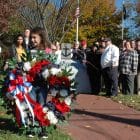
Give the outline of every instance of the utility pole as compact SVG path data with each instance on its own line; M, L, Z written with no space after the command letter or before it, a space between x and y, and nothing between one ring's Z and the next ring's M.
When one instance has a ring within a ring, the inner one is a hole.
M123 0L122 5L123 6L122 13L122 37L121 35L122 42L124 39L124 0Z
M76 15L76 44L78 42L78 38L79 26L79 10L80 12L79 5L79 0L77 0L77 4Z

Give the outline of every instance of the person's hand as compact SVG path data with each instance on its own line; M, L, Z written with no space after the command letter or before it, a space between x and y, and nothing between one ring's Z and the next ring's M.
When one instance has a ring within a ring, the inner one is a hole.
M8 67L8 62L6 62L3 68L4 72L5 71L7 70L9 66Z
M84 63L88 62L84 59L84 60L81 61Z

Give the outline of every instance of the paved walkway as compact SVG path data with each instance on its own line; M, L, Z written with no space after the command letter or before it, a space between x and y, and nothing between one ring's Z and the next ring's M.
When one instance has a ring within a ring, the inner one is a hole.
M68 125L64 127L64 131L66 131L73 139L74 140L140 140L140 111L137 111L131 108L125 106L121 104L114 102L109 98L107 98L99 96L80 94L82 95L78 95L77 100L77 104L75 107L75 112L70 118L69 124Z

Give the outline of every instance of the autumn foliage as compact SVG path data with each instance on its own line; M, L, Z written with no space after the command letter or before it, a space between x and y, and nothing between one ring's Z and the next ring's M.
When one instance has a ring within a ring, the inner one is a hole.
M121 15L120 14L116 12L115 0L80 0L80 8L79 27L79 40L81 40L85 39L90 43L92 44L95 40L100 38L102 37L109 36L112 38L118 38L118 34L120 37L121 31L118 27L121 28L117 25L120 25L121 19ZM67 42L73 41L71 39L75 40L76 24L73 29L69 32L68 33L65 39L66 39Z
M15 15L17 11L20 6L23 6L23 3L25 3L25 0L0 0L0 32L7 31L8 27L8 24L9 18Z

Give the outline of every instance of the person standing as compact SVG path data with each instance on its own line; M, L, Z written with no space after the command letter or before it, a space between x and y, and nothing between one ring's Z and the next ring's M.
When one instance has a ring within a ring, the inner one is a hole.
M72 57L73 63L71 65L75 67L78 71L77 76L76 74L75 80L77 84L76 92L79 93L91 93L91 88L89 78L87 73L87 69L85 64L86 62L86 57L87 47L87 43L84 39L83 43L82 41L81 44L78 43L80 42L75 42L74 45L72 52ZM82 48L80 49L79 50L79 45L81 45Z
M79 42L74 42L72 50L72 57L71 55L72 60L80 62L82 62L82 58L83 58L81 55L81 50L79 48L79 44L80 46Z
M132 40L130 41L131 47L134 51L136 48L136 41L134 40Z
M61 62L61 46L59 42L57 42L59 41L55 42L56 49L55 54L57 55L57 59L55 64L59 65Z
M22 63L23 59L25 62L26 58L26 51L23 45L23 39L24 39L22 35L20 34L19 34L16 39L15 44L12 46L12 50L13 56L16 56L16 58L18 62L18 63Z
M41 77L42 76L38 74L35 79L33 85L35 88L36 93L31 93L31 96L34 100L39 102L42 106L46 105L46 101L47 99L48 87L47 89L48 85L47 82ZM33 43L33 45L36 47L33 49L40 50L41 50L45 52L45 50L48 46L48 43L45 37L46 37L46 34L43 28L39 27L35 27L37 28L32 29L31 34L31 39Z
M27 52L31 51L29 50L32 49L33 46L32 45L30 35L30 30L28 29L26 29L24 33L24 46Z
M125 94L131 94L131 96L134 92L134 80L135 76L137 73L138 59L138 55L136 51L132 48L130 43L131 42L127 41L125 43L125 50L121 52L120 57L120 61L119 61L120 63L119 68L121 77L122 85L122 93Z
M136 81L137 85L137 94L140 95L140 40L138 40L136 45L136 49L138 54L138 63L137 76L136 75L137 83Z
M109 38L105 38L104 40L106 47L104 51L101 56L101 62L102 72L105 84L106 91L106 95L109 96L116 96L118 92L118 72L119 56L119 48L117 46L113 45L111 39Z
M47 102L48 88L48 84L46 80L44 79L40 73L36 73L38 74L36 75L34 80L32 84L33 85L33 89L35 89L31 91L33 92L28 93L30 94L28 95L32 98L31 99L38 103L43 107L46 106ZM47 40L46 37L46 33L44 29L40 27L36 27L31 30L31 40L34 46L34 50L39 51L41 50L45 52L46 48L49 48L50 50L50 44ZM41 125L39 126L41 126L40 135L43 138L48 138L48 135L45 127ZM31 136L34 136L34 133L33 135L31 131L30 137ZM44 68L43 66L42 71Z

